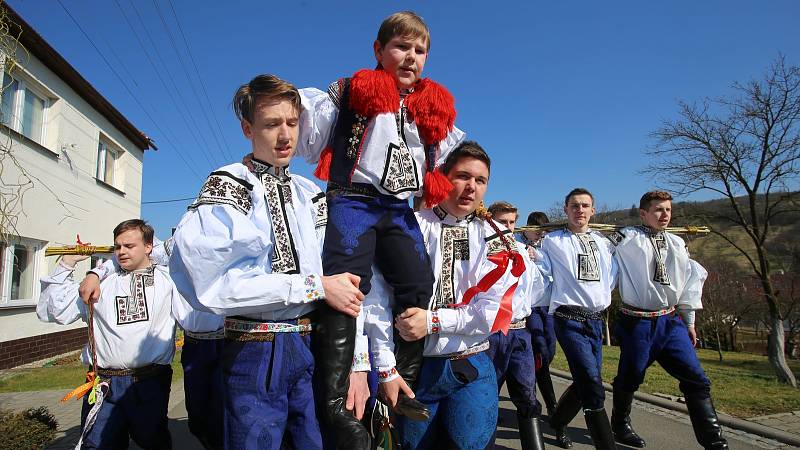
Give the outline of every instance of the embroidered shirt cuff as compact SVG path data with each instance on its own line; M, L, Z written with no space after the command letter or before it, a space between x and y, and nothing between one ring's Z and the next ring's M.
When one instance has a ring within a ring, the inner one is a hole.
M366 371L370 371L371 369L370 361L368 352L361 352L354 354L352 367L351 371L354 372Z
M392 381L400 377L395 367L393 367L384 369L379 369L378 374L378 380L380 383L384 383Z
M304 276L305 301L311 302L324 299L324 289L322 284L322 280L320 276L313 274Z
M438 334L441 330L441 326L439 316L439 310L427 310L427 335Z
M440 333L458 333L458 325L460 320L459 316L460 308L441 308L437 310L439 323Z
M86 275L93 274L97 276L99 280L103 280L108 274L108 272L107 268L103 266L105 265L101 265L99 266L94 268L88 271L87 271Z

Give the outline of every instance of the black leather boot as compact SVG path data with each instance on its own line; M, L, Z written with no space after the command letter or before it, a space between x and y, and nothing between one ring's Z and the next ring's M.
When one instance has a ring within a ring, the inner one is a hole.
M630 415L634 393L624 392L615 388L613 391L613 405L611 421L611 427L616 441L622 444L638 448L645 448L646 442L636 433L631 424Z
M586 424L596 449L603 450L611 450L616 449L615 443L608 417L605 408L594 410L584 410Z
M566 432L568 425L581 409L581 402L578 396L574 383L568 387L559 400L554 410L549 417L549 424L553 429L556 436L557 444L563 448L571 448L573 444Z
M686 396L686 404L697 441L706 450L715 450L728 449L728 445L726 439L722 436L722 432L716 412L711 398L698 398L695 396Z
M528 418L518 415L518 427L521 445L521 450L541 450L545 449L543 437L539 421L537 417Z
M548 416L553 414L556 407L557 401L548 366L542 366L539 371L536 372L536 382L546 407Z
M350 411L345 409L355 344L356 319L334 310L327 305L322 305L318 310L317 318L313 333L316 377L320 382L322 404L320 408L335 449L349 449L366 450L370 448L370 438L365 428Z
M399 336L399 333L394 333L396 368L399 374L412 390L422 365L424 344L424 338L411 342L406 341ZM413 398L411 398L401 392L398 397L397 403L394 409L395 412L416 421L423 421L430 419L430 411L424 404Z

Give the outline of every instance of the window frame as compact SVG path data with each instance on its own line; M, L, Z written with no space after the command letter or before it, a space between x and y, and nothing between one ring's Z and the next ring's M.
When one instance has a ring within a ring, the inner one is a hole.
M0 309L36 306L40 293L40 285L39 281L43 262L44 262L44 251L46 246L46 242L22 237L13 237L7 242L3 242L1 247L0 258L2 258L2 264L0 264ZM15 252L18 246L22 246L28 249L31 253L31 273L28 287L31 293L30 297L18 299L11 299L11 293L13 281L13 276Z
M11 111L11 118L6 122L0 122L3 125L36 143L46 147L47 137L47 126L49 111L52 104L51 96L45 92L34 82L29 81L24 73L18 71L13 75L4 70L0 72L2 77L0 81L5 89L11 83L6 79L9 77L18 83L12 98ZM28 91L36 97L43 101L43 106L41 122L39 126L39 139L35 139L25 134L23 128L23 120L25 104L25 99Z
M119 176L119 162L123 152L118 146L109 139L105 137L101 134L98 140L98 144L95 179L120 191L118 186ZM111 173L112 180L108 181L106 176L107 168L107 158L108 154L112 154L113 167Z

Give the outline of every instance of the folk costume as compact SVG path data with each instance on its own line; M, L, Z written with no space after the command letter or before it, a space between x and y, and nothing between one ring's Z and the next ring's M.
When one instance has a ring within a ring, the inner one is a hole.
M172 373L171 364L175 349L175 320L171 311L175 298L180 296L172 282L166 267L156 266L129 272L118 267L101 282L101 296L91 309L84 304L78 293L79 283L72 278L73 268L59 263L49 277L41 279L42 290L36 312L41 321L68 324L81 319L89 325L92 332L97 366L89 369L98 375L98 388L84 398L81 419L82 432L78 447L83 449L104 448L127 448L130 438L142 448L155 449L168 449L173 446L166 420ZM82 354L83 363L91 366L94 356L88 343Z
M546 286L546 280L530 259L525 245L519 242L514 242L518 252L525 261L526 269L514 294L512 320L507 333L495 332L489 338L490 345L487 354L492 361L496 372L498 393L505 382L508 386L509 395L516 408L521 442L523 450L544 448L543 439L538 419L541 409L536 398L536 386L534 358L531 333L525 323L532 310L532 305L543 305L548 299L544 297Z
M310 180L289 173L287 167L277 167L254 159L252 173L243 164L232 164L212 172L175 231L173 254L169 262L175 283L193 307L225 316L225 342L222 352L222 366L225 389L224 410L226 448L279 449L284 440L297 448L320 449L322 445L312 389L313 359L311 337L313 311L323 300L321 249L327 217L324 196Z
M643 381L647 368L656 360L669 373L680 381L679 386L684 395L697 440L705 448L727 448L710 395L710 382L700 365L686 327L694 325L694 312L702 308L701 297L703 284L707 276L705 269L689 257L684 241L671 233L656 231L644 226L626 228L609 236L616 247L615 258L619 266L619 284L622 303L614 333L620 344L621 352L618 372L613 383L614 406L612 412L612 428L618 441L636 447L644 447L645 443L631 427L629 414L634 393Z
M567 425L582 407L590 434L597 448L615 448L607 414L604 408L605 394L601 377L602 355L602 341L604 326L602 313L611 303L611 292L617 281L617 264L613 257L613 246L602 234L590 230L585 233L574 233L567 228L549 233L543 238L541 252L544 257L540 267L548 271L553 280L549 312L553 314L557 339L563 350L574 380L559 400L556 410L550 415L549 419L560 445L567 448L572 445L566 434Z
M395 301L394 313L398 314L410 307L425 307L432 294L433 276L418 224L408 202L411 197L422 195L429 208L445 199L452 185L436 167L463 138L464 133L454 127L455 113L453 97L443 87L427 79L420 80L411 90L399 92L391 74L381 70L360 70L352 76L331 84L327 92L314 89L300 89L303 107L297 153L311 163L317 163L316 176L327 183L327 197L330 222L323 247L323 271L327 276L348 272L360 277L360 289L366 296L371 290L372 266L374 262L394 289ZM353 349L352 340L341 338L352 336L355 323L352 318L324 306L319 318L326 323L319 330L320 340L343 340L335 352L320 354L317 367L324 373L327 421L342 434L363 434L353 416L342 408L348 391L347 369ZM398 338L395 348L398 371L408 382L413 383L421 361L422 341L410 343ZM417 402L402 395L400 402L402 411L406 406L422 415L426 413ZM328 329L335 334L327 337Z
M525 271L525 260L515 250L512 238L507 230L501 233L487 222L472 214L460 220L438 207L415 213L423 234L426 251L430 256L436 276L435 291L425 305L428 317L428 334L424 341L424 357L419 377L413 386L416 396L430 411L430 418L423 421L414 421L398 415L397 426L402 447L410 449L443 448L447 446L456 446L463 449L483 449L489 444L495 429L498 409L498 394L495 370L486 352L489 346L488 337L494 331L508 332L513 312L512 301L516 289L527 289L516 284ZM364 301L365 327L371 339L371 350L382 383L399 377L393 345L393 317L385 302L392 301L392 289L377 275L374 288Z

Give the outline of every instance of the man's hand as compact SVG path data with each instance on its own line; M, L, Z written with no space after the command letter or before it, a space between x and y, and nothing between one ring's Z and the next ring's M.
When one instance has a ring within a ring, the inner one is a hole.
M333 309L349 315L353 317L357 317L360 311L361 304L364 299L364 296L359 289L360 277L349 273L335 275L322 277L322 282L325 293L325 301Z
M61 258L61 263L66 266L74 269L77 263L87 259L90 256L86 255L63 255Z
M88 273L79 286L79 294L85 304L96 303L100 296L100 284L99 277L93 273Z
M414 307L408 309L398 316L395 320L396 327L399 331L402 338L409 342L418 340L426 336L428 332L428 325L427 310Z
M353 412L355 417L359 420L361 420L364 414L366 402L370 395L367 380L367 372L363 371L359 371L357 372L351 372L349 379L349 385L348 394L346 402L346 409Z
M697 343L697 336L696 331L694 326L692 325L687 327L688 334L692 343L692 346L695 347Z
M413 392L402 377L398 377L393 380L383 383L379 383L379 391L382 398L389 406L393 408L396 406L399 395L401 392L410 398L414 398L415 396Z

